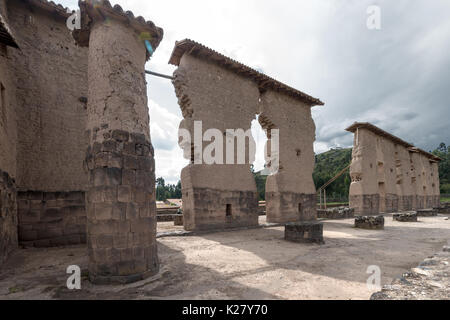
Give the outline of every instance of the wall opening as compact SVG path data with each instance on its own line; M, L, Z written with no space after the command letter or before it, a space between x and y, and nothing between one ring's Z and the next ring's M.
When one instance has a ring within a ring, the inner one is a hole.
M227 204L226 207L226 217L232 217L232 206L231 204Z
M252 169L256 184L258 194L258 198L260 201L264 201L266 196L265 193L267 176L264 170L266 166L265 153L265 147L268 140L265 132L259 122L259 116L258 114L251 124L252 134L256 144L256 149L255 160L252 165Z
M300 202L298 205L298 213L301 214L302 212L302 205Z

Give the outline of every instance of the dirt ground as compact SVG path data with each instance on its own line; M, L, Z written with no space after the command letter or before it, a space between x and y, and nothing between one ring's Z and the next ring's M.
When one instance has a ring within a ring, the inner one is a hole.
M294 299L368 299L377 290L368 290L366 283L369 276L366 272L369 266L376 265L382 269L382 285L389 284L396 278L434 253L441 251L450 239L450 222L447 216L420 218L420 222L414 223L394 222L391 215L386 215L386 227L384 231L355 230L352 219L324 222L325 245L309 245L292 243L284 241L284 229L280 227L214 233L197 236L158 238L161 271L157 276L138 283L124 286L92 286L83 271L82 290L69 291L65 286L67 278L66 269L68 265L78 265L84 270L88 269L84 246L43 249L25 249L17 251L0 270L0 299ZM160 223L157 231L182 230L172 227L173 223Z

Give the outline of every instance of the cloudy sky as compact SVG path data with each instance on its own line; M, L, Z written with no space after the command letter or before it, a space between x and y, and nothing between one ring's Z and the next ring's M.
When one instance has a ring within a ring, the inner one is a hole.
M434 149L441 141L450 144L450 0L387 0L383 1L367 0L296 0L229 0L225 1L197 0L193 1L177 0L114 0L110 1L145 17L164 29L165 37L146 69L170 75L176 69L167 63L176 40L191 38L324 101L326 106L313 108L313 116L317 126L316 152L320 153L334 147L350 147L353 135L343 130L355 121L369 121L426 150ZM179 179L180 170L186 163L177 144L177 127L182 118L172 84L168 80L147 76L152 140L156 150L157 174L173 184ZM367 7L377 4L381 10L381 30L368 30L367 25ZM257 167L262 168L264 135L256 124L253 133L258 144ZM77 0L59 0L64 5L75 8Z

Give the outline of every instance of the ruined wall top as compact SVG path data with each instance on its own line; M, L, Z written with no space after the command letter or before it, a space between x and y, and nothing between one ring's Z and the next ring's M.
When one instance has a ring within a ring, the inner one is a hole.
M2 15L0 13L0 43L2 43L7 46L12 46L10 47L18 48L15 38L12 34L8 25Z
M104 21L108 18L123 22L129 26L149 40L154 51L158 47L163 37L163 29L158 27L151 21L147 21L141 16L135 17L131 11L124 11L120 5L115 5L114 8L108 0L80 0L79 4L81 12L81 30L74 30L73 36L78 45L85 47L89 46L89 41L92 24L96 21ZM147 59L150 58L149 53L147 55Z
M42 0L8 0L6 1L22 2L22 4L28 6L42 10L55 16L56 17L68 18L72 13L71 12L68 8L56 3L52 1Z
M430 159L430 161L434 161L438 162L442 161L442 159L430 153L418 148L411 144L391 134L372 124L367 122L356 122L345 130L354 133L359 129L366 129L372 132L377 135L392 141L397 144L401 145L408 149L408 151L418 153L423 155Z
M201 44L186 38L185 40L177 41L172 53L169 63L173 65L179 66L181 59L184 54L188 54L210 61L236 73L253 81L257 84L261 92L263 92L270 89L293 97L304 102L309 106L324 105L324 103L318 99L310 96L300 91L286 85L243 64L237 61L223 55Z

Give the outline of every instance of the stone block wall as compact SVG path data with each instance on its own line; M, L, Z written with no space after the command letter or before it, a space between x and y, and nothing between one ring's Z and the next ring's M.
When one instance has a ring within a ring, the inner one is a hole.
M5 260L6 260L10 253L18 247L17 228L17 201L16 199L17 193L14 180L9 175L9 174L0 170L0 267Z
M90 186L87 198L88 224L88 249L91 262L90 269L92 280L98 283L121 282L132 282L134 275L142 279L149 269L152 274L158 270L158 260L156 250L156 202L154 168L153 147L143 134L133 134L120 130L114 130L109 139L105 139L102 143L96 142L88 149L86 161L89 171Z
M85 192L81 191L75 192L53 192L28 191L24 192L18 192L18 235L20 244L25 246L36 247L46 247L72 245L86 243L86 221Z
M312 177L315 161L313 147L315 136L316 127L311 115L311 106L304 102L286 95L281 95L275 91L268 90L261 95L261 113L259 119L261 125L268 133L267 149L272 150L272 144L276 145L275 136L271 134L273 129L279 129L279 148L278 152L279 160L279 169L267 178L266 189L266 209L267 221L273 223L282 223L302 221L312 221L317 219L316 204L316 190Z

